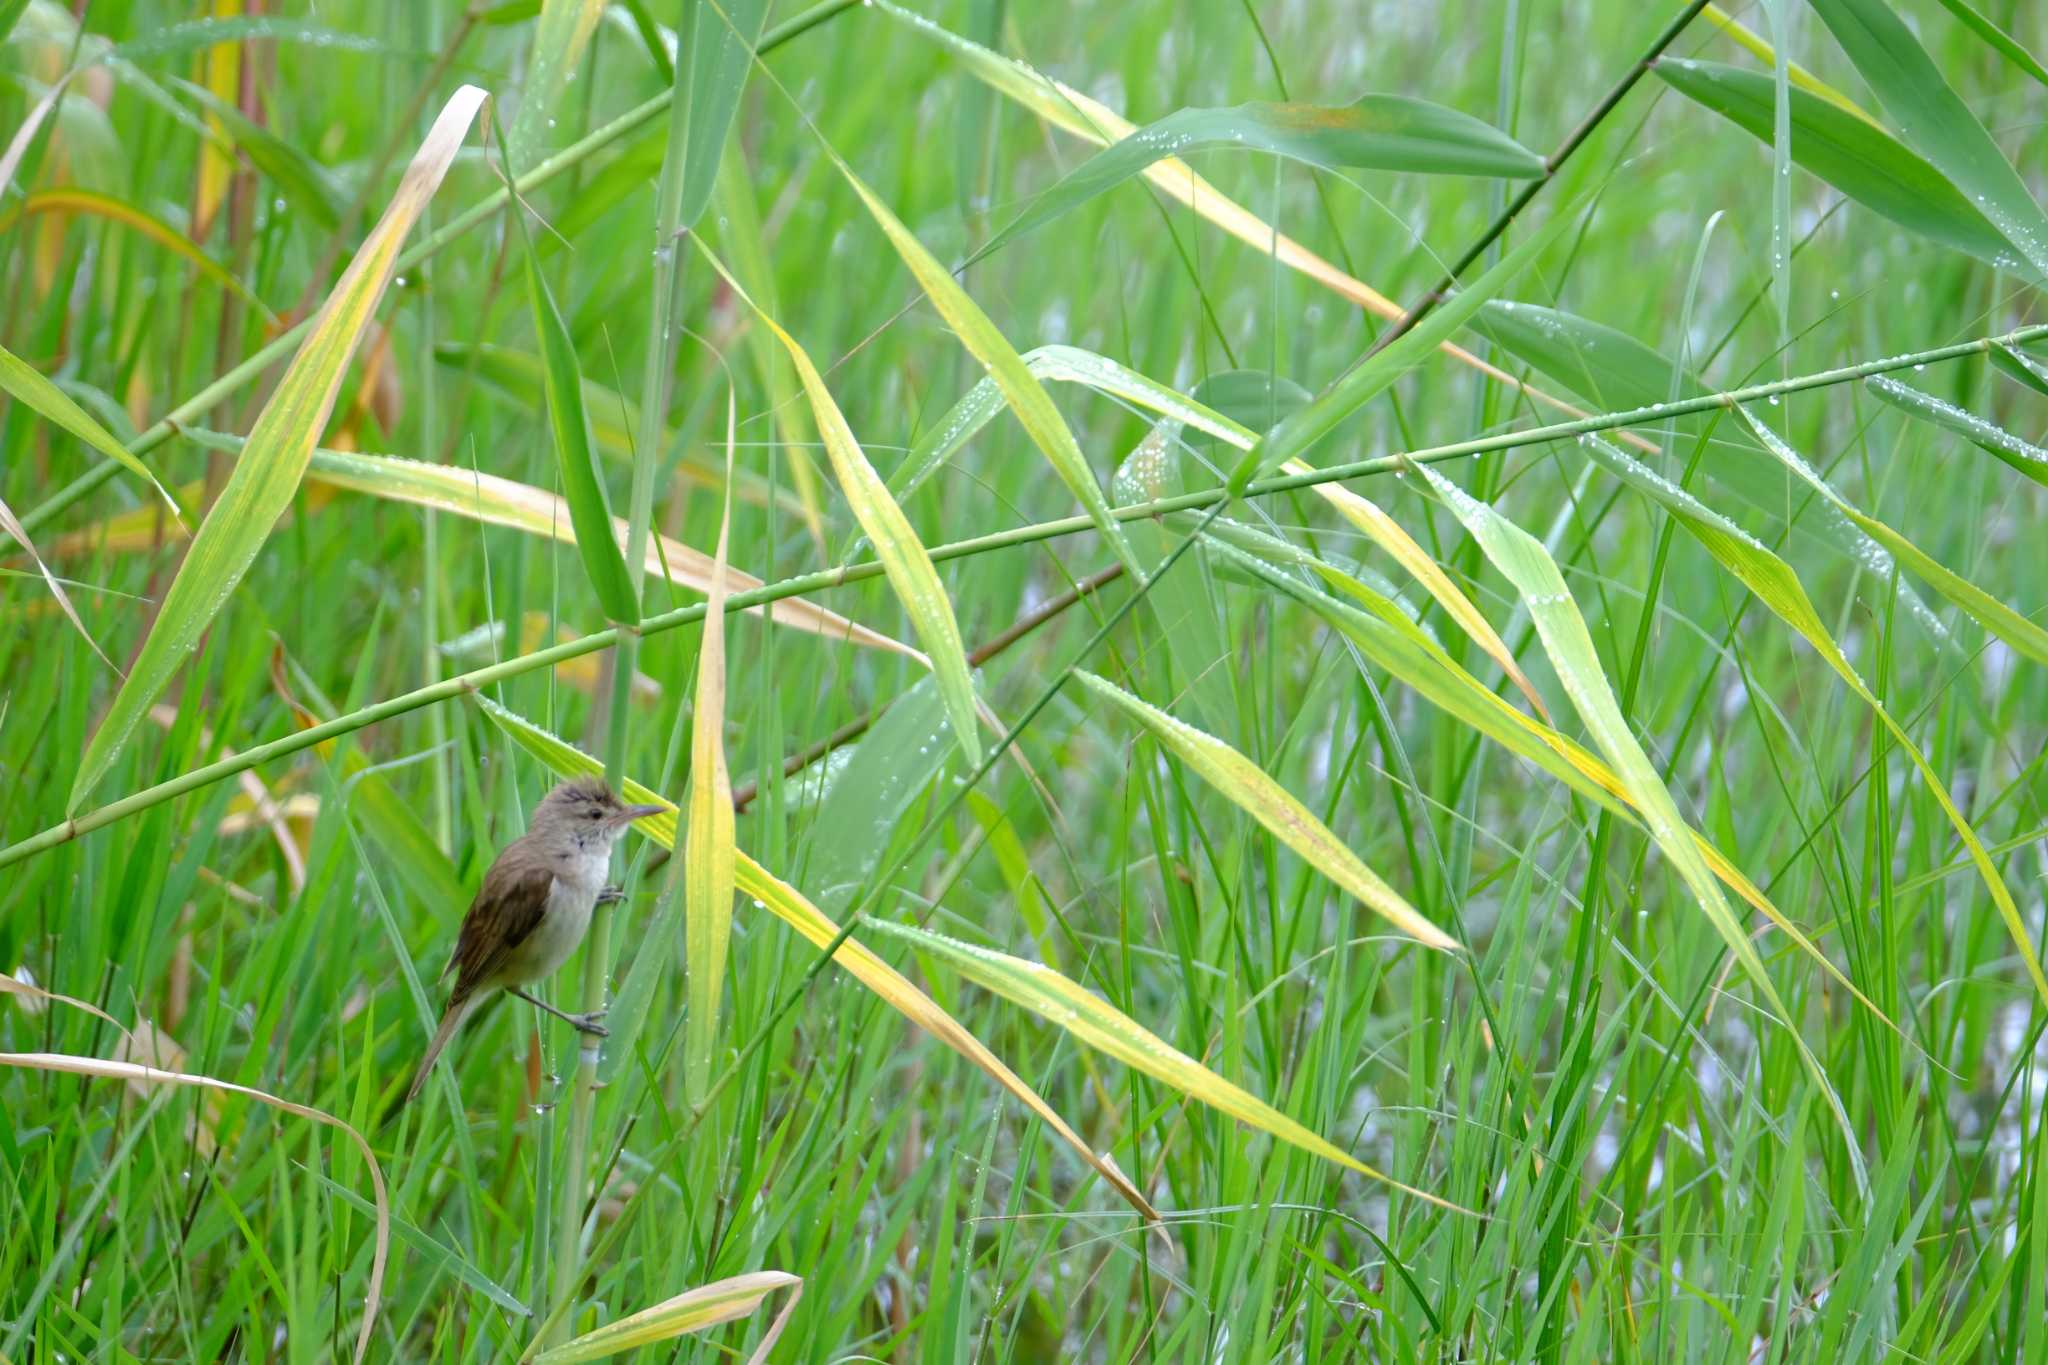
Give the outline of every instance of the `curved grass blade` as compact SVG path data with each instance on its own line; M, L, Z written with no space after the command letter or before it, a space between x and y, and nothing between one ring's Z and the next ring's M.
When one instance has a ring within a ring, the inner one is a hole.
M1416 468L1523 599L1545 648L1583 723L1625 786L1648 831L1771 1011L1793 1040L1809 1076L1825 1096L1841 1131L1860 1188L1867 1188L1868 1179L1854 1129L1834 1087L1779 994L1751 938L1727 904L1677 807L1640 745L1609 688L1593 641L1559 570L1542 543L1426 465Z
M978 765L981 755L971 674L951 604L928 553L898 505L874 471L820 375L802 346L746 294L725 268L699 241L700 249L727 283L781 342L796 369L836 476L928 655L956 739L971 766Z
M1864 382L1877 398L1919 419L1962 436L2037 483L2048 485L2048 449L2032 444L1965 409L1884 375L1873 375Z
M1819 493L1827 504L1872 539L1879 556L1866 566L1881 578L1889 573L1893 556L1921 577L1940 594L1994 634L2037 663L2048 664L2048 630L2004 604L1967 579L1946 568L1889 525L1856 509L1816 472L1811 465L1770 428L1743 408L1738 410L1747 428L1765 449Z
M563 1365L606 1358L619 1353L701 1331L753 1314L769 1296L784 1289L792 1291L782 1310L750 1360L750 1365L764 1361L801 1296L803 1278L780 1271L756 1271L723 1279L679 1294L531 1357L533 1365Z
M576 537L568 504L552 492L483 472L398 457L315 449L306 477L312 483L451 513L479 523L502 526L573 545ZM800 598L788 598L746 609L755 616L765 612L774 623L832 640L842 640L903 655L925 665L922 651ZM646 572L697 593L708 593L714 561L703 552L665 535L651 538L645 561ZM244 443L238 439L194 431L187 433L202 444L238 451ZM761 586L761 579L728 565L728 586L744 591ZM626 531L624 519L613 517L610 524L614 541L622 541ZM126 526L134 514L126 513L110 523Z
M23 215L75 213L99 217L125 227L161 245L194 265L200 273L260 312L268 320L275 321L275 314L233 274L217 263L182 232L156 216L111 195L70 186L36 191L0 218L0 234L8 231Z
M2018 252L2036 279L2048 279L2048 219L2015 169L1912 34L1884 0L1808 0L1902 131Z
M842 159L833 154L833 159L930 300L963 345L987 369L1025 431L1084 509L1136 582L1144 576L1119 524L1113 519L1101 487L1068 426L1045 389L1014 348L954 278Z
M1965 0L1940 0L1941 5L2009 62L2044 86L2048 86L2048 69L2016 39Z
M183 513L178 502L142 461L57 385L4 347L0 347L0 387L44 417L145 480L160 496L174 519L183 525Z
M638 596L617 540L610 534L612 520L605 489L594 462L588 419L584 408L582 378L573 342L541 272L529 237L523 257L534 325L540 344L545 404L566 498L576 532L575 542L591 586L610 620L628 625L637 624L640 616ZM523 210L514 213L525 235Z
M308 335L260 415L220 497L199 528L130 675L85 749L66 807L74 813L101 778L132 731L237 586L292 497L335 402L350 357L385 288L402 241L449 167L486 92L466 85L444 107L384 213L321 308Z
M1224 741L1195 728L1092 673L1076 669L1074 676L1089 690L1143 725L1172 753L1335 884L1425 947L1458 952L1459 943L1421 914L1357 857L1341 839L1280 784Z
M296 146L245 116L236 105L200 84L174 77L168 83L182 90L207 116L210 131L231 149L239 149L276 188L321 228L331 230L338 226L346 207L346 198L329 174Z
M508 160L515 171L529 169L545 128L553 123L552 114L572 72L579 63L605 7L603 0L543 0L530 47L521 101L506 138Z
M1012 1073L993 1053L918 988L851 935L842 937L840 927L800 893L765 869L742 850L735 850L735 886L820 949L836 944L832 959L890 1006L987 1073L1043 1121L1128 1202L1151 1220L1158 1213L1111 1161L1093 1151L1025 1082ZM472 698L500 728L556 774L569 778L602 773L602 763L482 695ZM678 813L672 808L634 823L634 829L664 848L675 849ZM627 777L618 789L631 802L659 802L662 798Z
M356 1146L367 1168L374 1196L375 1232L361 1324L356 1338L354 1360L361 1365L367 1354L381 1300L391 1238L391 1206L382 1169L374 1151L358 1129L336 1116L257 1089L195 1073L165 1070L135 1062L45 1052L41 1053L0 1053L0 1066L118 1080L136 1087L170 1086L246 1096L271 1108L339 1130ZM85 1010L120 1028L107 1014L84 1001L45 991L0 971L0 993L62 1003ZM33 1325L37 1316L31 1308L16 1319L16 1332ZM6 1348L13 1349L12 1334Z
M2044 1002L2048 1002L2048 981L2019 909L1976 832L1953 802L1946 785L1913 740L1864 683L1816 611L1792 568L1760 543L1685 492L1596 438L1586 443L1598 463L1663 507L1732 575L1809 644L1880 721L1908 755L1965 848L2005 922Z
M981 257L1138 175L1161 160L1212 149L1261 151L1327 170L1366 169L1529 179L1543 174L1542 158L1493 126L1449 107L1400 95L1371 94L1347 106L1254 102L1224 108L1185 107L1123 136L1044 191L975 253Z
M2017 265L2012 242L1933 165L1883 130L1801 90L1790 93L1791 160L1849 198L1921 236L2007 269ZM1656 74L1681 94L1729 120L1766 145L1773 140L1775 89L1769 77L1716 63L1666 57L1655 65Z
M1394 1187L1438 1207L1472 1217L1471 1211L1429 1192L1405 1184L1356 1159L1301 1124L1182 1053L1068 977L1051 967L919 929L863 916L865 926L909 942L953 965L970 981L1053 1022L1082 1043L1114 1057L1184 1095L1317 1156Z
M1988 355L1993 365L2015 381L2043 396L2048 396L2048 366L2014 347L1996 341L1989 343Z
M724 609L731 514L729 496L724 504L699 653L688 800L689 835L685 855L685 973L688 998L685 1041L685 1096L693 1107L700 1105L708 1089L717 1041L720 999L730 934L734 885L735 834L733 800L723 738L726 699ZM731 468L736 416L736 398L728 389L727 464Z
M19 543L35 566L62 612L98 658L118 675L120 670L99 646L88 631L60 581L50 570L31 542L28 534L4 499L0 499L0 530Z

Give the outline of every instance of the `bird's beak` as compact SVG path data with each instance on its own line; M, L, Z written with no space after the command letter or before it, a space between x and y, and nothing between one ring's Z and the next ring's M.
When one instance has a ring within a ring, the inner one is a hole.
M612 822L619 825L625 825L637 820L667 813L671 808L662 804L641 804L626 806L612 817Z

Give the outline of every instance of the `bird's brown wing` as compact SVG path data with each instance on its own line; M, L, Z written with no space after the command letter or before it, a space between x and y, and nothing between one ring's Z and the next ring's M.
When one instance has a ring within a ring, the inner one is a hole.
M492 981L507 955L530 935L542 920L555 878L552 869L501 857L488 873L462 923L450 968L457 977L450 1004L460 1001Z

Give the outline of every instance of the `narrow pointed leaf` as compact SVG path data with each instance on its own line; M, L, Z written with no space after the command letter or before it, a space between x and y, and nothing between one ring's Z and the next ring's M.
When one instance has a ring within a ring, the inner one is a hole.
M724 614L731 501L727 499L723 510L699 654L691 750L688 841L685 853L685 970L688 1001L685 1044L685 1096L692 1106L700 1105L708 1089L718 1037L719 1010L731 926L735 849L733 798L723 739L726 694ZM733 395L728 390L727 463L731 467L736 416Z
M768 6L767 0L695 0L690 6L692 34L676 73L675 120L684 126L671 132L670 153L664 163L660 198L665 204L675 197L674 230L692 229L709 203L716 184L718 165L747 79L751 71ZM657 221L670 221L665 213Z
M1618 450L1596 439L1586 445L1602 465L1664 507L1722 566L1746 586L1770 610L1806 640L1887 729L1907 754L1964 846L2006 924L2043 1000L2048 1002L2048 976L2044 976L2037 952L2019 909L1976 832L1953 801L1944 782L1917 745L1864 683L1822 620L1790 565L1676 485L1666 482Z
M1648 759L1608 685L1593 640L1554 561L1539 541L1426 465L1416 467L1523 600L1554 667L1584 725L1625 786L1648 831L1770 1010L1788 1031L1812 1080L1824 1093L1844 1134L1860 1185L1865 1183L1855 1132L1833 1086L1799 1030L1796 1019L1778 993L1751 938L1724 898L1671 796Z
M2048 220L2015 169L1900 18L1881 0L1808 0L1874 93L1898 124L1907 140L1917 146L2013 247L2037 279L2048 279Z
M842 160L836 163L937 310L969 352L985 366L1029 436L1135 578L1142 576L1121 528L1111 516L1102 489L1063 416L1020 355L946 269Z
M706 258L782 344L795 367L837 479L859 523L874 546L889 581L927 653L957 741L971 766L979 763L981 754L971 672L949 599L928 552L868 460L818 371L800 344L742 290L722 264L706 250Z
M0 500L0 531L13 538L29 556L60 609L97 657L118 675L119 669L107 656L90 634L60 582L43 561L13 511L4 500Z
M2048 69L2014 37L1965 0L1940 0L1941 4L1962 23L1974 32L1989 46L2000 53L2006 60L2044 86L2048 86Z
M1489 124L1445 106L1400 95L1371 94L1345 106L1255 102L1220 108L1186 107L1120 138L1043 192L975 254L979 258L1137 176L1162 159L1213 149L1262 151L1324 169L1369 169L1530 179L1543 173L1542 158Z
M2024 352L2000 342L1992 342L1988 352L1993 365L2015 381L2043 396L2048 396L2048 366Z
M1745 409L1740 411L1746 426L1762 446L1825 499L1829 505L1872 539L1879 555L1867 566L1881 578L1889 573L1893 557L1926 581L1934 590L2036 663L2048 664L2048 630L2002 603L1969 580L1940 564L1899 532L1850 504L1777 434Z
M1962 436L2036 482L2048 485L2048 449L2028 442L1974 413L1887 376L1875 375L1864 381L1871 392L1881 400L1921 420Z
M514 171L526 171L534 162L564 88L574 72L605 8L604 0L543 0L532 38L521 99L506 140L508 159Z
M1429 947L1455 952L1460 945L1401 897L1295 797L1243 755L1219 739L1193 727L1092 673L1077 670L1074 676L1098 697L1115 706L1155 735L1170 752L1338 886L1412 938Z
M593 458L589 426L584 407L581 373L570 335L541 274L530 245L525 254L525 270L535 328L540 341L546 407L562 484L576 533L575 542L594 593L610 620L631 625L640 620L638 599L620 547L611 534L612 519L603 484Z
M1919 235L1989 263L2016 264L2013 246L1992 222L1933 165L1883 130L1801 90L1790 93L1791 159L1803 169L1869 209ZM1657 62L1655 73L1680 94L1731 121L1765 144L1772 142L1775 94L1772 77L1719 64L1666 57Z
M1317 1156L1363 1174L1447 1210L1468 1215L1470 1211L1433 1194L1402 1183L1364 1163L1175 1048L1074 981L1048 966L908 926L867 918L868 927L912 943L951 964L969 980L1048 1019L1086 1045L1114 1057L1180 1093Z
M770 1295L785 1289L791 1290L790 1306L801 1293L803 1278L781 1271L755 1271L706 1284L622 1318L531 1357L534 1365L564 1365L607 1358L619 1353L700 1331L753 1314Z
M177 501L144 463L57 385L4 347L0 347L0 387L45 418L136 474L158 493L174 519L182 523L183 513Z
M923 992L853 936L840 937L840 927L793 887L774 876L742 850L735 850L735 887L822 950L837 941L832 958L883 1001L988 1074L1040 1118L1130 1204L1151 1219L1158 1215L1134 1185L1106 1158L1094 1152L1036 1092ZM574 777L603 773L602 763L480 694L474 700L509 736L559 776ZM676 849L677 813L673 808L634 823L633 828L663 848ZM659 802L661 798L628 777L620 782L620 794L630 802Z
M385 212L331 292L251 432L244 453L194 538L131 672L85 750L66 807L74 813L97 784L124 743L247 572L277 519L289 504L334 405L349 360L384 291L404 237L438 185L487 94L479 88L464 85L443 108Z

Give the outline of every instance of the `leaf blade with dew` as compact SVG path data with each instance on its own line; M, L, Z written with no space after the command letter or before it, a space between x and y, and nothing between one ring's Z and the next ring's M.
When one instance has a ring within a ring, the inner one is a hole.
M2048 396L2048 366L2028 354L2002 342L1994 341L1989 344L1988 355L1993 365L2013 380L2043 396Z
M1194 728L1093 673L1077 669L1073 676L1091 692L1135 720L1208 783L1336 885L1423 946L1457 952L1461 945L1407 902L1284 787L1224 741Z
M575 532L568 504L554 493L499 476L401 457L321 449L315 449L306 478L325 486L446 512L483 524L502 526L574 546ZM923 665L926 657L912 646L800 598L792 597L746 609L789 629L899 654ZM646 552L646 572L699 594L709 591L713 558L671 537L653 537ZM200 444L233 451L242 448L238 439L201 431L187 433ZM728 564L728 584L743 591L763 586L759 578ZM624 537L625 523L615 516L611 521L614 537Z
M2048 279L2048 219L2015 169L1907 27L1883 0L1808 0L1879 100L1898 122L1905 136L1924 151L1928 158L2014 248L2036 279Z
M1117 1059L1186 1096L1294 1146L1452 1212L1471 1216L1471 1211L1434 1194L1406 1184L1357 1159L1298 1122L1183 1053L1071 979L1051 967L910 926L866 916L862 921L873 930L907 941L947 962L972 982L1051 1021L1080 1042Z
M717 1042L720 999L730 935L735 874L735 825L732 792L723 738L726 699L724 609L731 506L729 496L724 502L698 661L688 797L688 838L685 854L685 971L687 998L685 1045L685 1097L693 1107L701 1104L708 1089ZM726 459L732 467L737 400L728 387Z
M1860 677L1811 602L1795 571L1780 557L1677 486L1665 481L1608 444L1593 438L1585 445L1599 464L1664 508L1709 554L1783 622L1801 636L1881 722L1906 753L1962 843L2022 955L2044 1000L2048 1000L2048 983L2021 913L1976 831L1955 804L1945 784L1916 743Z
M1592 637L1554 560L1541 542L1425 464L1415 467L1487 556L1516 589L1579 716L1627 790L1648 831L1764 1001L1790 1036L1813 1083L1824 1092L1841 1132L1860 1187L1867 1187L1867 1176L1853 1127L1836 1091L1779 994L1753 942L1727 904L1674 801L1637 740L1607 682Z
M265 1091L195 1073L163 1070L135 1062L45 1052L41 1053L0 1053L0 1066L118 1080L137 1086L171 1086L244 1096L283 1112L340 1130L356 1146L365 1163L372 1184L375 1212L375 1235L361 1323L356 1340L354 1359L359 1365L365 1360L381 1302L391 1239L391 1205L382 1169L370 1144L358 1130L345 1121L322 1110L290 1101ZM45 991L0 971L0 993L63 1003L109 1019L103 1011L84 1001ZM32 1323L33 1313L20 1319L21 1326Z
M450 165L487 92L465 85L447 102L405 174L388 207L316 315L314 324L252 428L245 450L193 540L129 675L85 749L66 807L74 813L104 775L114 756L238 585L295 492L336 399L348 362L384 291L403 239Z
M28 534L4 499L0 499L0 531L17 541L33 563L61 611L96 656L119 676L120 670L93 639L60 581L49 569L31 541Z
M1702 16L1762 63L1773 66L1776 62L1776 50L1767 40L1730 15L1717 4L1709 3L1703 9ZM1789 83L1876 127L1880 126L1871 116L1839 89L1823 81L1796 61L1788 64Z
M792 1294L749 1363L763 1362L802 1293L803 1278L782 1271L755 1271L722 1279L688 1291L607 1324L529 1358L534 1365L566 1365L605 1358L615 1354L700 1331L753 1314L770 1295L788 1288Z
M953 55L974 76L1049 124L1101 147L1135 131L1137 125L1087 94L958 35L888 0L870 0L870 6ZM1179 159L1170 157L1147 166L1142 175L1160 191L1246 245L1301 274L1349 302L1388 321L1402 317L1403 307L1302 245L1215 188ZM1443 341L1440 349L1454 360L1574 419L1588 416L1582 409L1533 387L1452 342ZM1630 435L1629 442L1650 450L1650 444Z
M1027 434L1094 523L1135 581L1143 575L1119 524L1111 516L1103 491L1063 416L1015 348L945 268L849 166L833 152L834 161L927 296L963 346L987 369Z
M506 138L507 157L515 173L530 167L545 129L554 125L553 112L605 10L604 0L544 0L532 36L521 100Z
M48 420L139 476L157 492L174 518L182 523L183 513L176 499L145 464L73 399L39 371L8 350L0 346L0 387Z
M1219 148L1264 152L1325 170L1366 169L1525 179L1543 174L1542 158L1490 124L1442 105L1401 95L1369 94L1346 106L1253 102L1227 107L1186 107L1122 136L1039 195L974 254L978 259L1135 177L1163 159Z
M2026 441L1994 423L1963 408L1884 375L1872 375L1864 381L1867 388L1882 401L1922 421L1964 437L2033 481L2048 485L2048 449Z
M584 406L581 370L569 332L542 274L529 237L523 259L533 322L541 349L544 398L558 467L576 535L574 540L589 583L610 620L632 626L640 620L640 602L619 544L612 531L613 520L592 451L589 422ZM514 214L525 234L523 210Z
M1973 582L1940 563L1891 526L1861 511L1846 499L1779 435L1745 408L1738 408L1739 416L1764 449L1815 490L1826 503L1869 537L1880 557L1866 566L1881 578L1889 572L1894 557L1985 628L2034 662L2048 665L2048 630L1996 599Z
M698 240L699 248L732 290L778 338L796 369L836 477L926 651L956 739L971 767L980 763L981 752L971 672L951 604L929 554L902 511L868 461L838 405L803 347L745 293L720 261Z
M1790 156L1794 163L1868 209L1918 235L1992 264L2011 258L2013 244L1935 166L1882 129L1796 88L1789 97L1792 130ZM1679 94L1730 121L1766 145L1773 140L1775 93L1772 78L1717 63L1666 57L1657 62L1654 73Z
M820 949L832 946L832 959L879 998L938 1040L960 1053L1023 1103L1131 1205L1152 1220L1159 1215L1132 1182L1105 1157L1096 1153L1036 1092L927 995L821 911L797 889L773 875L742 850L735 849L735 885L738 892L749 897ZM513 740L557 774L568 778L600 774L604 765L549 732L486 697L477 694L472 699ZM633 828L660 846L673 850L678 836L677 813L672 806L661 814L636 821ZM619 782L620 794L630 802L659 802L662 798L628 777Z

